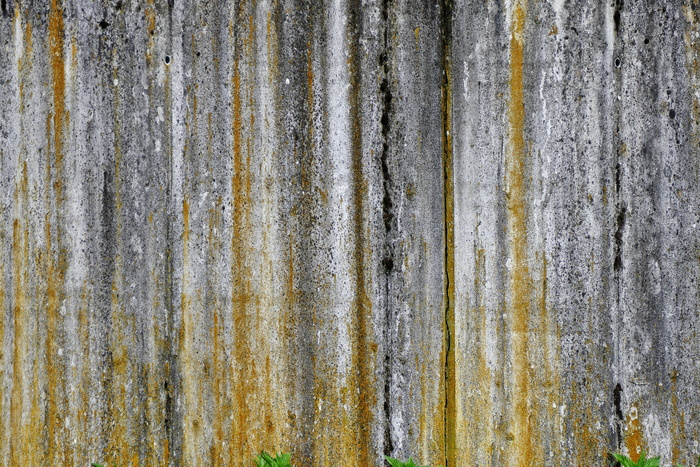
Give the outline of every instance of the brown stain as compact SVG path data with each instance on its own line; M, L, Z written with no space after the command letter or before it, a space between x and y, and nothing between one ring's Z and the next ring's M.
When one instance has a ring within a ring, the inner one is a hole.
M223 452L224 433L223 424L223 413L224 406L222 400L222 386L221 381L225 376L227 372L224 368L224 364L221 357L221 353L223 350L220 333L220 320L218 310L213 313L212 336L212 352L214 376L213 384L214 398L214 410L212 426L213 435L213 439L211 447L210 460L213 465L221 465L224 463Z
M22 164L22 172L20 180L15 192L15 207L17 211L13 223L12 246L12 315L14 327L12 345L13 353L12 357L13 369L10 410L10 455L11 465L29 465L29 453L37 448L30 443L29 435L32 430L40 427L26 426L23 415L29 404L24 395L28 390L28 383L25 379L25 360L29 358L27 346L29 340L26 325L28 323L29 305L25 292L29 289L29 234L25 214L28 201L28 191L27 166L25 160Z
M6 423L0 423L1 443L10 446L10 459L14 465L20 459L26 463L27 458L21 458L16 449L17 441L21 439L20 445L29 445L22 437L25 433L22 422L23 390L26 384L20 372L23 368L22 357L26 351L22 345L26 340L18 341L18 336L25 336L24 332L26 300L23 293L27 286L26 275L28 264L28 249L22 248L27 246L27 226L20 225L20 219L25 219L25 207L28 202L26 160L19 164L21 175L14 194L15 219L13 223L13 239L11 255L12 267L12 298L10 302L14 324L12 357L14 378L19 374L19 382L13 378L10 403L10 423L9 430L5 431ZM22 57L18 60L17 67L19 78L19 106L17 110L21 115L25 106L24 83L31 71L33 50L32 31L31 23L27 21L22 35L24 47ZM4 346L6 331L4 318L0 318L0 360L3 364L0 374L0 381L4 381ZM0 310L5 313L5 298L4 261L0 270L2 277L0 295ZM16 7L13 22L13 31L17 30L22 21L21 8ZM26 138L22 119L21 139ZM26 148L21 148L20 159L26 154ZM4 411L5 405L3 400L0 410ZM24 284L21 288L16 285L20 282ZM18 316L22 316L22 320L18 322Z
M460 433L459 439L467 440L466 449L460 450L456 465L478 465L480 459L484 459L493 442L493 427L492 416L493 406L491 388L492 375L488 365L487 347L488 343L487 309L486 304L487 295L486 272L486 251L482 248L476 249L475 262L474 289L477 300L477 306L470 319L480 324L476 333L478 337L474 346L477 350L475 378L476 395L468 401L469 406L464 408L469 422L461 425L464 431Z
M671 448L673 465L679 463L682 455L685 454L682 450L682 443L686 438L685 413L679 408L678 401L678 371L672 371L670 375L671 385L671 412L670 416Z
M18 72L23 77L22 81L28 76L32 66L33 48L33 31L31 23L26 21L23 37L23 44L24 48L22 56L18 63ZM20 114L24 108L22 104L24 100L23 87L23 82L20 82ZM21 22L20 8L15 8L15 22Z
M193 312L191 305L192 298L189 294L191 265L189 255L190 231L190 205L188 195L184 194L182 202L182 277L180 309L182 318L179 336L179 346L183 369L182 381L184 402L183 421L183 459L185 463L194 463L197 450L197 439L195 425L198 414L198 407L196 403L196 399L199 392L196 384L198 372L193 356L194 323Z
M598 430L595 430L594 423L598 418L594 415L590 397L585 388L581 391L579 388L580 383L574 379L571 384L567 402L567 416L572 427L572 435L577 441L574 449L575 451L572 460L574 465L583 465L590 464L600 453L597 440ZM592 374L592 368L586 368L585 373Z
M73 435L77 441L78 447L77 458L85 458L89 455L91 447L96 445L95 438L90 429L88 413L90 408L90 391L91 379L90 372L91 368L90 361L90 325L89 314L90 292L87 281L84 281L81 287L80 300L80 304L78 310L78 331L80 338L80 361L79 365L80 371L79 378L80 378L78 407L76 415L76 419L77 425L74 431Z
M635 462L638 461L644 448L644 441L641 423L639 417L639 413L637 404L632 404L626 419L625 446L627 449L629 457Z
M127 388L130 387L129 380L135 376L129 354L129 337L134 335L134 318L126 315L122 296L124 287L124 271L122 253L124 249L121 178L122 164L122 137L120 111L120 96L118 84L112 87L113 97L114 166L114 204L116 224L115 233L116 244L111 289L111 303L110 312L112 324L108 338L112 361L109 369L110 373L107 394L109 401L107 412L110 421L107 433L107 447L105 455L110 463L123 463L131 454L133 447L129 435L133 420L130 415L131 405L128 401ZM112 49L112 77L115 83L118 79L117 52L116 47Z
M350 458L347 462L354 465L372 465L374 458L372 442L372 427L374 420L372 409L377 399L373 369L374 363L370 349L372 343L371 332L368 328L372 315L372 303L367 291L369 286L365 277L370 267L366 264L366 258L369 254L370 242L367 236L367 225L365 200L367 196L367 183L364 172L361 85L361 51L359 33L350 33L348 38L350 54L349 64L350 98L351 152L351 168L353 176L352 192L353 230L354 250L352 254L353 262L351 269L355 287L355 296L353 302L353 313L350 319L351 362L348 381L350 408L350 425L344 427L344 443L349 449Z
M146 50L146 55L147 65L150 67L153 63L153 54L155 43L156 19L156 14L154 8L154 0L148 0L147 5L145 11L146 27L146 31L148 38L148 42Z
M63 184L64 134L68 121L65 103L65 95L66 83L64 57L64 41L65 33L62 1L52 0L48 24L48 35L51 72L51 84L53 100L50 115L53 132L53 159L47 166L47 182L53 189L53 200L47 199L50 213L45 222L46 252L45 263L47 307L46 357L47 361L47 449L52 463L59 464L72 463L71 450L66 451L66 446L72 446L67 440L62 418L66 403L64 361L58 354L62 322L59 309L65 297L64 278L66 269L65 254L62 240L61 205L63 201ZM52 237L51 219L55 219L55 241Z
M234 340L232 376L233 380L232 398L234 403L229 454L230 462L238 462L251 456L258 447L253 445L254 437L250 425L254 419L251 408L255 395L251 392L256 385L249 382L256 380L254 361L251 353L250 332L251 324L248 312L251 302L251 287L247 261L246 249L248 242L250 210L250 193L249 156L244 156L243 125L244 125L241 82L240 59L236 58L234 63L232 81L233 119L233 169L231 188L233 200L232 221L231 267L232 289L232 313ZM242 10L238 15L242 17Z
M509 294L507 301L507 313L511 328L512 401L509 410L510 425L508 428L512 434L512 444L507 452L508 464L513 465L535 465L537 460L533 442L533 432L530 402L531 383L529 373L528 322L530 311L530 290L532 282L527 262L527 230L526 207L527 188L526 183L526 149L524 139L525 115L523 81L525 10L525 2L520 0L515 3L512 14L510 49L510 75L509 79L510 97L508 105L508 121L509 127L506 160L507 212L508 250L511 269L508 282Z

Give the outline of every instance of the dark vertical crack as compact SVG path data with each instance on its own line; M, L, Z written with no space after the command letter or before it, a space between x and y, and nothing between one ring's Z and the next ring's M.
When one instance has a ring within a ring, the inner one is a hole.
M613 391L613 398L615 414L615 435L616 451L620 452L623 440L622 435L622 423L624 419L622 410L621 405L621 398L622 388L619 382L615 387Z
M623 239L623 233L626 217L626 209L624 204L617 209L616 230L614 235L615 241L615 253L614 266L613 264L614 271L620 271L622 268L622 261Z
M620 26L621 20L621 11L624 5L624 0L616 0L615 3L615 10L613 18L614 20L615 26L615 30L616 34L618 34Z
M381 76L380 91L382 108L381 125L382 147L380 157L383 184L382 213L385 231L385 245L382 265L384 278L385 318L387 337L385 341L387 345L384 358L384 372L385 376L384 389L384 402L383 406L385 422L384 431L384 443L383 450L386 455L391 455L394 449L391 434L391 400L392 360L390 349L395 348L390 327L393 322L392 309L390 295L390 283L394 265L394 254L391 239L392 228L395 221L393 210L393 202L391 196L391 181L388 164L389 149L391 108L393 96L390 87L389 77L390 71L389 61L390 47L390 34L389 11L391 0L382 0L382 20L384 24L383 43L383 49L380 58Z
M452 22L453 8L451 0L441 0L441 16L443 67L442 100L442 123L444 187L445 263L445 325L444 350L445 366L444 377L445 389L444 422L445 467L453 467L456 462L456 428L455 424L456 402L456 379L454 333L455 312L454 307L454 198L452 131L452 87L451 64L452 42Z

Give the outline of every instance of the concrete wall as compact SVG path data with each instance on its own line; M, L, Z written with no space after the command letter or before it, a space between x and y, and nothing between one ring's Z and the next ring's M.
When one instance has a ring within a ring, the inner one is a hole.
M291 451L298 466L381 465L382 453L438 465L606 465L606 452L619 449L636 457L642 448L670 462L690 463L700 452L700 5L697 1L473 0L202 1L164 0L1 1L0 35L0 465L86 465L90 462L153 465L247 465L258 450Z

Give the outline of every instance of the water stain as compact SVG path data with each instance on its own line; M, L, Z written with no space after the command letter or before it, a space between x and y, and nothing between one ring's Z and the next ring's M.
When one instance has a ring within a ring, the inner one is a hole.
M15 191L15 218L13 222L12 247L12 323L13 327L12 352L13 372L10 409L10 457L12 465L30 465L30 455L38 446L33 449L26 449L31 446L29 435L33 429L40 430L39 426L27 426L25 414L28 408L29 402L27 395L29 390L25 366L30 356L27 346L29 342L29 331L27 327L29 320L29 303L25 293L29 288L29 234L25 215L28 201L27 178L27 166L25 161L22 165L20 181Z
M63 320L59 310L65 299L64 279L66 270L66 264L62 233L61 206L64 200L63 185L64 133L68 123L65 101L66 82L64 56L64 43L65 31L62 2L52 0L49 16L48 33L51 74L51 84L53 100L50 115L53 132L53 160L47 164L47 186L54 188L52 196L47 199L50 215L45 222L45 241L46 246L44 270L46 275L47 319L46 351L47 371L47 440L47 450L52 464L72 464L70 445L67 441L67 434L62 420L66 407L66 387L64 365L64 360L59 354L62 336ZM51 219L56 223L52 234Z
M363 150L362 105L360 91L362 87L360 33L357 31L348 33L349 58L350 100L351 159L353 178L353 235L354 245L352 271L355 288L355 294L350 325L351 333L351 365L348 386L351 390L350 401L353 410L351 421L354 433L345 433L344 440L347 446L355 446L351 453L355 465L371 465L374 459L372 441L373 407L377 399L374 389L375 379L372 372L373 362L370 346L372 342L371 333L372 302L368 294L369 285L366 276L368 269L367 260L370 244L367 235L366 203L367 191L367 182L364 171ZM350 24L357 24L360 20L354 16L360 9L359 5L353 5L351 1L350 9L352 13Z
M229 455L231 462L251 456L255 449L253 435L250 425L253 420L253 411L255 396L252 392L255 385L249 383L257 378L255 363L251 350L250 321L249 310L252 304L252 292L249 268L247 261L247 252L250 227L250 150L245 151L244 130L245 121L244 90L241 83L241 69L244 65L245 53L239 52L239 56L235 58L232 77L233 125L233 171L231 183L231 189L233 201L232 222L231 266L232 294L232 315L234 339L232 376L233 380L232 398L234 402ZM240 5L237 14L239 25L245 18L243 5ZM236 42L240 44L241 38L237 35ZM244 38L243 42L249 41Z
M631 404L626 420L626 426L625 445L627 449L629 457L635 462L639 461L644 445L644 441L641 423L639 417L639 413L637 404Z
M506 185L509 261L511 265L509 277L509 291L507 311L511 329L512 400L510 408L510 430L512 441L508 454L510 465L531 465L536 463L534 447L532 443L533 435L532 419L530 411L530 393L532 384L529 373L528 322L530 311L530 291L532 282L528 265L526 202L527 193L526 178L526 149L524 140L525 108L523 82L525 11L524 1L516 1L512 13L510 52L510 72L509 81L510 99L508 103L508 121L509 127L506 160Z

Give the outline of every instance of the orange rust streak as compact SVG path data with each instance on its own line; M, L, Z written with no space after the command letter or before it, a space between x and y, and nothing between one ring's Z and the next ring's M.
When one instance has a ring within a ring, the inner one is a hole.
M486 284L486 257L484 249L478 249L476 253L474 287L478 305L474 311L474 320L479 322L478 339L476 343L477 354L476 371L476 385L478 389L478 395L472 399L467 415L471 419L468 426L472 428L464 434L470 440L467 449L462 449L456 465L477 465L479 456L484 459L493 442L493 436L491 383L492 376L488 366L487 345L486 297L487 293Z
M188 294L189 290L189 270L191 266L189 261L190 219L189 199L185 196L182 201L183 232L182 237L182 283L181 306L182 319L179 337L179 343L184 368L183 381L184 405L183 453L184 463L196 463L192 456L196 456L196 442L195 425L198 411L195 399L197 392L195 385L196 375L196 370L193 365L193 350L191 346L193 335L193 326L192 311L190 307L191 298Z
M28 340L27 331L25 327L27 320L27 307L26 298L24 293L27 289L28 255L28 234L26 225L22 226L19 219L14 219L13 226L12 261L13 265L13 319L14 325L13 348L13 371L10 419L10 457L12 465L28 465L28 452L33 448L30 443L28 437L31 427L25 427L23 414L26 404L24 395L26 391L26 382L24 376L24 362L27 356L26 344ZM23 174L26 178L26 162Z
M510 92L510 99L508 111L509 129L509 137L506 162L507 206L510 261L512 265L509 281L510 294L508 307L512 328L512 364L513 372L512 433L515 443L511 455L511 465L531 465L534 461L530 421L529 394L530 389L528 351L528 318L530 310L530 297L529 290L531 279L527 264L526 186L525 174L526 166L526 157L524 139L524 126L525 120L523 86L523 37L525 22L524 2L518 1L514 8L511 29L512 35L510 43L511 69L509 82Z
M252 385L248 382L255 380L254 363L250 350L248 335L250 325L247 313L250 301L250 283L248 279L245 250L247 240L248 204L250 183L248 171L249 162L244 164L242 150L242 128L243 124L239 62L235 61L232 80L233 88L233 165L232 188L233 203L232 236L232 268L231 275L233 284L232 299L232 314L235 340L233 373L235 399L234 418L229 446L231 462L247 457L252 453L249 424L251 417L250 402Z
M638 408L636 404L633 404L630 408L630 413L628 414L626 422L627 428L625 439L625 444L630 458L635 462L639 461L644 444L642 428L639 418Z
M56 254L52 250L51 227L48 217L45 224L46 248L47 298L48 296L47 322L48 328L46 340L48 391L48 452L54 462L59 464L72 463L65 455L62 426L60 422L61 400L64 385L61 359L57 358L58 350L58 338L60 323L59 307L64 295L63 282L65 267L62 251L61 231L59 207L63 199L62 181L63 157L63 136L67 115L65 107L64 27L62 1L52 0L49 21L49 47L51 70L51 80L53 95L52 121L53 127L53 167L56 173L52 179L49 166L49 184L53 187L54 193L56 228Z
M351 103L352 155L354 218L354 257L353 272L355 284L354 316L351 316L352 367L349 382L354 410L352 424L349 431L345 433L348 446L355 445L355 449L350 449L350 453L355 455L355 461L350 463L358 465L373 465L373 459L371 439L373 419L372 408L376 401L374 378L371 370L372 366L371 338L367 323L371 320L372 310L372 303L367 293L365 256L370 246L366 233L365 198L367 194L367 183L363 169L363 148L360 85L360 60L358 38L354 38L350 46L352 52L350 61Z
M454 190L452 124L452 80L450 56L451 50L449 43L445 43L444 58L444 86L442 97L443 126L442 130L444 186L445 264L445 319L443 335L443 359L445 367L445 411L444 416L445 464L450 467L454 467L456 463L457 451L457 418L456 395L457 389L456 380L457 374L456 370L455 305L455 274L454 251Z

